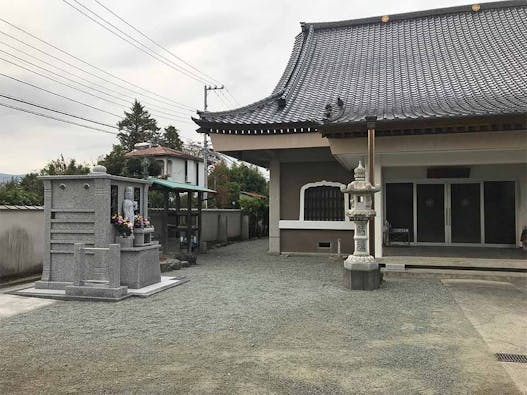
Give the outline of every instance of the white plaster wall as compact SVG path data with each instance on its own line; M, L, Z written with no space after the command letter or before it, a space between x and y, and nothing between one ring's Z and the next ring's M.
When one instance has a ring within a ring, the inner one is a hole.
M204 179L204 166L203 162L199 162L199 186L205 186Z
M44 214L43 209L36 210L30 209L4 209L0 208L0 222L2 225L0 228L0 280L4 277L12 277L41 272L44 252Z
M185 183L185 160L183 159L176 158L172 158L172 173L169 178L170 181Z

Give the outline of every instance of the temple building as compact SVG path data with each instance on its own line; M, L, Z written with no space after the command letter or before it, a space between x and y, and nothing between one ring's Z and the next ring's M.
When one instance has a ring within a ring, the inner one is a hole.
M199 132L209 134L215 150L270 169L269 252L349 253L353 251L353 223L343 214L349 206L349 198L340 188L353 180L353 170L361 160L375 183L383 187L373 200L377 214L374 224L375 241L371 248L379 258L383 253L383 244L400 242L412 245L516 247L520 245L520 236L527 223L527 0L486 3L336 22L301 23L301 32L296 36L289 61L272 94L250 105L224 112L201 112L195 120ZM375 145L368 147L368 134ZM368 163L368 148L374 159Z

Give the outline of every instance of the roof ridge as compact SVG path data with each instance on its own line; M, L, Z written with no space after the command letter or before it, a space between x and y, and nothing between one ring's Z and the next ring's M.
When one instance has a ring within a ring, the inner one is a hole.
M383 18L388 17L390 22L404 20L433 16L438 16L452 14L456 14L462 12L477 12L495 9L507 8L521 6L527 6L527 0L508 0L504 1L499 1L483 3L473 3L465 5L448 7L393 14L388 14L381 16L377 16L354 19L329 22L299 22L303 31L311 27L315 29L336 28L357 25L370 24L384 22ZM478 10L473 10L472 6L479 6Z

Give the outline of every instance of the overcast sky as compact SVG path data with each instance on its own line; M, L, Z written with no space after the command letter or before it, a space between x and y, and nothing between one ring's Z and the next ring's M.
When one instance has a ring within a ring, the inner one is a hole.
M99 0L114 12L183 59L214 78L225 83L236 100L243 105L261 99L270 93L279 79L290 54L294 38L300 31L299 22L333 21L467 4L467 1L453 0L424 1L420 0L399 1L375 0L310 1L306 0L273 1L265 0L200 1L160 0ZM0 0L0 16L9 22L106 71L149 90L196 109L203 107L203 84L189 78L138 50L79 13L61 0ZM0 173L20 174L39 169L47 162L62 155L90 164L109 151L117 141L115 136L0 107L0 138L2 150L0 157ZM30 48L1 33L6 33L59 58L108 78L103 74L56 51L0 21L0 57L42 73L47 73L12 57L14 55L57 73L54 78L72 85L76 84L61 79L60 75L79 81L97 89L104 90L35 60L16 50L21 50L89 80L117 91L117 99L89 90L94 94L122 104L113 104L77 91L0 60L0 73L10 76L121 116L136 96L155 115L166 116L159 111L167 112L173 108L94 78ZM55 96L0 75L0 93L105 123L114 125L120 118ZM151 44L113 16L93 0L77 0L151 48ZM194 124L156 117L161 128L173 123L180 130L184 139L200 140ZM72 119L0 97L0 103L29 109L68 119ZM210 94L209 110L224 110L226 105L214 94ZM134 89L122 81L112 80L121 85ZM157 104L155 110L148 103ZM190 120L190 111L184 116ZM68 1L80 8L73 0Z

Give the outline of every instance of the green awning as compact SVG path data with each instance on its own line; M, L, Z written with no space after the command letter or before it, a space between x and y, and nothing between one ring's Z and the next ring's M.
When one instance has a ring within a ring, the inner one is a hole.
M155 177L149 177L148 180L153 184L170 189L183 191L188 192L201 192L216 193L215 190L208 189L204 187L191 184L185 183L176 182L163 179L153 178Z

